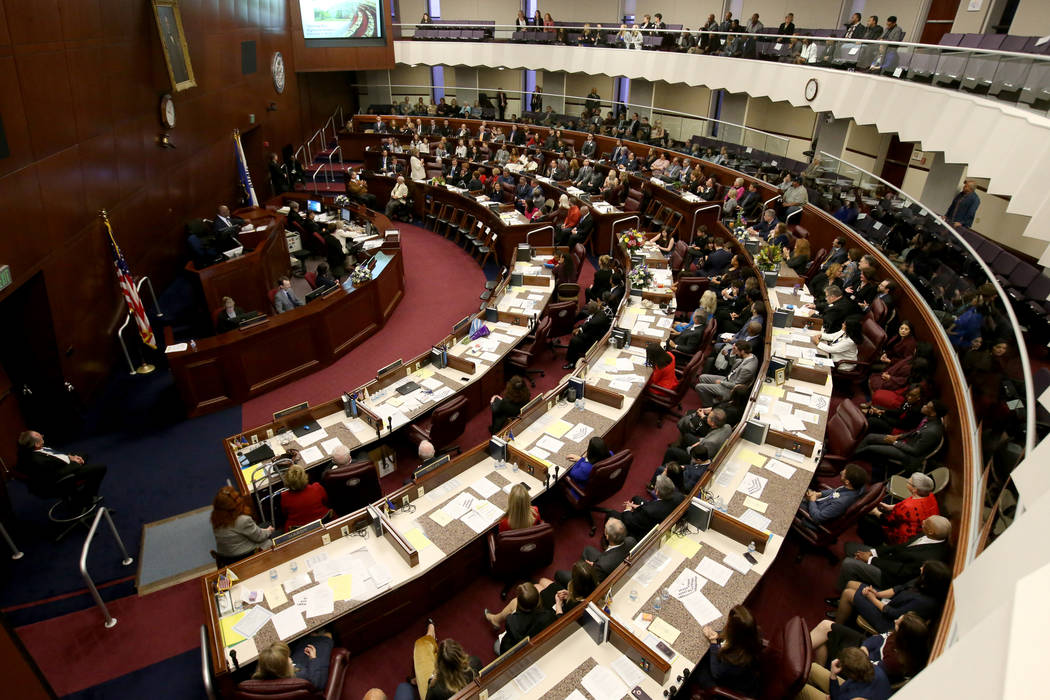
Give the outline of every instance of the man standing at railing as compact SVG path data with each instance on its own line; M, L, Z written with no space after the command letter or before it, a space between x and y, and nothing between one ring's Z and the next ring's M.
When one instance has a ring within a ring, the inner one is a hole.
M945 214L945 218L956 228L961 227L972 228L976 212L980 204L980 200L975 191L974 180L965 180L961 191L955 195Z
M496 101L498 113L498 117L500 121L505 121L505 115L508 102L508 97L501 87L497 92Z

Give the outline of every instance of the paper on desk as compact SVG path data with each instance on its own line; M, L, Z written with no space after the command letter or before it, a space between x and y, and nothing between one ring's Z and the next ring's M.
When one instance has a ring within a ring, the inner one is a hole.
M700 575L720 586L724 587L731 577L732 571L727 567L715 561L709 557L704 557L695 569Z
M529 454L534 457L541 460L548 460L550 456L550 453L535 446L529 450Z
M334 600L349 601L352 597L352 575L348 574L341 574L327 579L326 584L332 591Z
M731 484L740 470L741 464L733 460L725 460L722 465L718 468L718 475L716 478L716 484L721 487L726 488Z
M766 396L777 398L784 396L785 391L782 387L772 384L765 384L761 390L760 394Z
M296 606L304 611L306 617L318 617L334 613L334 592L328 585L318 585L292 596Z
M470 485L470 488L477 493L483 498L487 498L499 491L499 488L485 477L481 477Z
M446 526L452 519L444 509L439 508L430 512L429 517L437 524L442 527Z
M802 421L806 423L815 424L819 424L819 416L814 413L796 408L793 414Z
M753 510L759 513L765 513L768 507L768 504L748 496L749 497L745 497L744 504L745 507Z
M491 526L491 522L487 520L477 511L471 510L465 514L460 518L462 522L472 529L475 532L480 534L486 530Z
M610 388L623 392L627 392L631 390L632 386L630 382L619 380L614 380L609 382Z
M680 634L680 631L657 616L649 625L648 630L662 639L672 646Z
M495 352L486 352L481 352L480 358L485 361L491 363L497 362L501 359L501 355Z
M220 618L220 629L224 646L229 647L240 643L244 641L246 636L236 631L236 626L247 616L248 610L237 613Z
M278 586L274 586L265 590L264 595L267 604L272 611L287 602L287 598L283 590Z
M475 500L474 496L468 493L462 493L443 507L445 512L450 518L455 519L461 518L466 513L472 509Z
M536 665L532 665L519 674L514 679L514 683L521 693L526 693L545 679L546 675Z
M629 658L622 654L617 654L617 658L609 664L610 669L614 671L626 684L630 688L641 685L644 681L646 677L645 673L633 662Z
M706 625L722 617L722 613L712 604L708 598L699 591L685 598L682 602L687 611L695 618L700 625Z
M619 700L629 693L629 688L622 682L618 676L608 669L602 666L597 666L583 677L581 684L594 700Z
M444 384L440 380L433 378L422 380L421 385L424 387L433 391L443 388Z
M302 614L297 606L292 606L283 611L275 614L271 619L277 633L279 639L287 639L306 629L307 626Z
M188 349L189 346L188 343L177 343L166 346L165 353L169 353L182 352Z
M504 511L496 506L488 500L480 500L474 503L473 509L477 512L490 523L494 522L499 519L504 515Z
M404 532L405 539L418 551L422 551L433 544L426 536L420 528L413 528Z
M770 459L765 466L765 468L783 478L788 479L792 478L796 471L796 468L776 459Z
M761 496L768 479L749 472L744 477L740 485L737 490L747 496L757 498Z
M785 429L792 432L803 431L805 430L805 424L798 416L791 414L780 416Z
M687 559L692 558L699 550L701 546L700 542L694 540L689 537L673 533L667 536L665 543L672 549L680 553Z
M619 371L633 371L635 366L633 362L628 358L624 358L616 358L615 363L615 368Z
M338 438L332 438L322 442L321 447L327 454L332 455L334 452L335 448L342 445L342 441Z
M749 508L743 514L738 517L740 521L760 531L768 531L771 520Z
M282 585L286 593L291 593L311 583L311 579L308 572L302 572L284 581Z
M547 425L544 432L556 438L562 438L573 426L573 424L561 419L556 419Z
M742 555L734 553L724 555L724 563L735 569L741 573L746 574L751 570L751 564Z
M559 453L565 443L548 435L545 435L536 442L536 446L551 453Z
M368 568L368 573L376 587L381 589L389 585L391 581L391 576L389 570L384 566L380 564L376 564Z
M593 432L594 428L581 422L565 434L565 439L570 442L582 442Z
M587 696L586 696L578 690L574 690L567 696L566 696L565 700L588 700Z
M321 461L325 458L323 454L318 446L312 446L301 451L299 455L301 460L305 464L312 464Z
M750 448L744 447L739 452L739 458L744 461L754 466L759 467L765 462L766 458L765 456Z
M329 437L325 429L318 429L307 433L305 435L296 437L295 439L301 447L307 447L323 439Z
M452 387L444 386L443 387L434 391L432 397L434 401L440 401L454 394L454 390Z
M707 581L692 570L687 568L682 571L668 589L672 596L679 600L681 600L701 590Z

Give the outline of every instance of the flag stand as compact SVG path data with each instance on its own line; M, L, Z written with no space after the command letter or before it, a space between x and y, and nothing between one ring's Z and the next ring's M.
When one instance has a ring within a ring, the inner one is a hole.
M149 278L144 278L136 285L113 235L107 212L103 209L99 213L107 233L122 294L128 306L127 318L117 331L117 337L132 375L144 375L152 373L157 368L146 361L144 354L140 353L141 361L137 369L133 364L122 334L132 320L135 320L140 340L143 345L155 349L156 345L151 327L139 294L139 286ZM153 295L158 314L161 316L155 293ZM152 284L148 288L153 293Z
M136 373L143 375L151 373L156 370L155 366L147 362L143 362L136 370Z

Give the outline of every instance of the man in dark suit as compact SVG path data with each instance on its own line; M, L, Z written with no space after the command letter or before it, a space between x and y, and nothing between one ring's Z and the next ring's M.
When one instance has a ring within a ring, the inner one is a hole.
M590 178L594 171L592 163L589 159L586 159L583 165L578 172L577 176L574 180L573 183L576 187L581 188L587 183L589 182Z
M671 479L664 474L660 474L655 480L656 498L648 502L630 501L624 503L624 511L620 512L610 510L606 511L611 517L622 521L629 534L638 539L645 537L651 530L665 519L683 499L683 495L677 491Z
M712 252L708 254L702 267L702 271L704 275L709 277L718 275L723 273L729 265L733 256L729 243L725 239L718 238L714 240L715 248Z
M505 121L505 114L508 103L508 98L504 91L500 88L497 92L496 101L498 113L498 119L501 121Z
M516 123L512 128L509 140L512 144L520 146L525 144L527 138L524 130L518 129Z
M581 147L581 155L586 158L590 158L594 157L597 149L597 145L592 134L588 134L585 142Z
M49 491L57 485L60 480L69 479L58 487L74 496L74 506L87 509L97 501L98 490L108 468L103 465L87 463L82 456L56 452L45 446L43 436L37 431L23 431L18 438L18 469L27 475L31 488Z
M608 307L615 311L619 306L626 292L624 274L618 270L612 274L612 287L603 296L605 302Z
M525 582L519 586L516 610L506 618L506 629L497 642L495 650L497 654L505 653L522 640L536 635L556 620L556 614L552 608L542 606L539 593L535 585L531 582Z
M600 303L596 301L588 302L585 309L587 316L587 320L573 331L566 353L566 361L562 369L572 369L578 360L586 354L587 350L607 332L611 324L611 320Z
M714 457L731 434L734 426L728 423L725 411L719 408L713 408L704 417L704 425L697 426L697 430L705 430L705 434L701 436L690 432L683 432L677 444L683 446L673 446L668 448L663 459L663 464L673 461L680 464L701 463ZM679 421L680 432L683 428L690 430L693 426L682 422L697 416L694 411Z
M543 108L542 88L537 85L534 92L531 97L530 106L532 112L541 112Z
M230 249L239 245L236 234L247 222L243 219L230 214L229 208L225 205L218 206L217 214L213 222L213 234L216 248L221 251Z
M588 206L585 205L580 207L580 218L576 226L571 231L571 235L569 241L570 246L574 247L578 243L584 243L591 235L594 229L594 219Z
M600 582L605 578L622 563L635 543L634 538L628 536L625 524L615 517L611 517L606 520L604 530L607 547L602 551L591 545L586 546L582 553L582 559L593 567L596 579ZM572 575L568 570L560 570L555 573L554 581L563 588L567 587Z
M857 581L877 586L881 590L893 587L917 577L924 561L933 560L949 563L951 555L950 534L951 525L948 519L939 515L927 517L922 523L922 533L904 544L888 545L872 548L862 543L849 542L844 545L845 557L841 564L836 586L839 591L845 589L849 581ZM831 599L837 605L838 597Z
M291 282L287 276L281 276L278 281L279 286L277 292L274 297L274 305L277 313L279 314L304 305L303 300L298 298L291 289Z
M842 516L864 491L868 483L868 473L859 465L850 463L839 473L843 484L834 488L824 488L819 491L811 489L807 490L800 509L808 514L812 523L818 524L830 521ZM809 521L803 520L805 524L810 525Z
M944 438L943 416L947 415L947 406L942 401L935 399L926 403L921 410L923 418L915 429L909 432L896 435L874 434L870 433L861 441L854 453L854 457L872 461L872 477L880 481L889 471L885 463L888 461L894 464L892 473L921 466L924 460L932 454L942 442Z
M840 328L847 318L862 313L859 307L852 299L845 297L841 288L834 284L828 286L825 290L826 303L822 310L818 307L824 328L831 332Z

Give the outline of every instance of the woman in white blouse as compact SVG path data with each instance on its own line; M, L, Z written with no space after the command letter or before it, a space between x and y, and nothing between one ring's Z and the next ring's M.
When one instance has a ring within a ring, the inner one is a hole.
M842 362L838 369L845 371L853 370L856 365L852 362L858 359L858 347L863 342L862 325L859 317L846 319L839 330L834 332L822 331L820 335L814 337L813 341L818 349L829 354L831 360L837 363Z
M413 149L410 159L410 176L412 180L426 180L426 175L425 168L419 156L418 150Z

